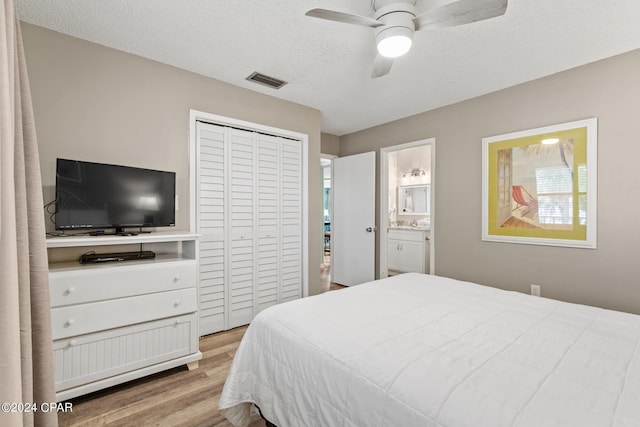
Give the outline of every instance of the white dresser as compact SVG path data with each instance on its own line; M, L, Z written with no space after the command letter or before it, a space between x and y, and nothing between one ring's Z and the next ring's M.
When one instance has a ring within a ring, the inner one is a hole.
M406 228L401 229L397 228L390 228L388 236L388 251L387 266L390 274L397 273L408 272L429 273L430 244L429 239L429 230L416 228L412 229Z
M186 364L193 369L202 357L198 345L197 235L189 233L157 233L134 236L101 236L61 237L48 239L52 326L57 400L64 400L167 369ZM81 254L91 251L99 253L131 251L152 250L157 254L155 259L94 264L80 264L77 260Z

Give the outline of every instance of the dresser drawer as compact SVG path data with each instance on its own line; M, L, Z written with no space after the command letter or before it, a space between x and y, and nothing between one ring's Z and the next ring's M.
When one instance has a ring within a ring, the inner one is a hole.
M51 309L52 321L52 332L54 340L69 337L110 329L157 319L169 317L197 311L197 292L195 287L181 290L172 291L79 305L55 308Z
M50 272L50 283L51 305L55 307L147 294L192 287L196 287L196 264L194 259L170 262L150 262L134 263L127 265L116 263L110 265L84 266L72 270L54 271Z
M137 369L198 352L197 315L193 313L177 317L158 320L111 330L54 341L55 385L57 392L110 377Z

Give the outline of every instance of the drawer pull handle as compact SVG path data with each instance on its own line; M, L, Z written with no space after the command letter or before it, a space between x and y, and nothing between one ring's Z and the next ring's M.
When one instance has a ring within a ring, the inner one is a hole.
M71 326L75 321L74 319L69 319L65 322L64 326L67 327Z
M177 274L174 278L174 283L176 283L180 280L180 276L178 275Z
M174 303L174 307L177 307L181 305L181 302L179 301L175 301Z
M77 343L78 342L74 339L72 340L70 340L68 344L69 347L74 347Z
M69 295L75 291L75 288L71 287L69 287L64 293L64 295Z
M181 323L181 319L179 318L175 320L174 325L179 325Z

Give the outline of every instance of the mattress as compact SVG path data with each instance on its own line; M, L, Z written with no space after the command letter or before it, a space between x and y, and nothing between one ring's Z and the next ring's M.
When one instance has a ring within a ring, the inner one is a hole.
M429 426L534 426L640 426L640 316L568 303L435 276L410 273L275 306L260 313L251 324L238 348L218 406L235 426L244 426L257 417L256 404L266 419L280 427Z

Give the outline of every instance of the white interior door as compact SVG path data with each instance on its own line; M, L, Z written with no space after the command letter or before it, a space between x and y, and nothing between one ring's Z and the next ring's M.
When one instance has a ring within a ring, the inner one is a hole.
M375 272L375 151L356 155L337 158L333 162L333 177L332 181L333 191L332 245L332 256L333 282L348 286L356 285L374 280Z

